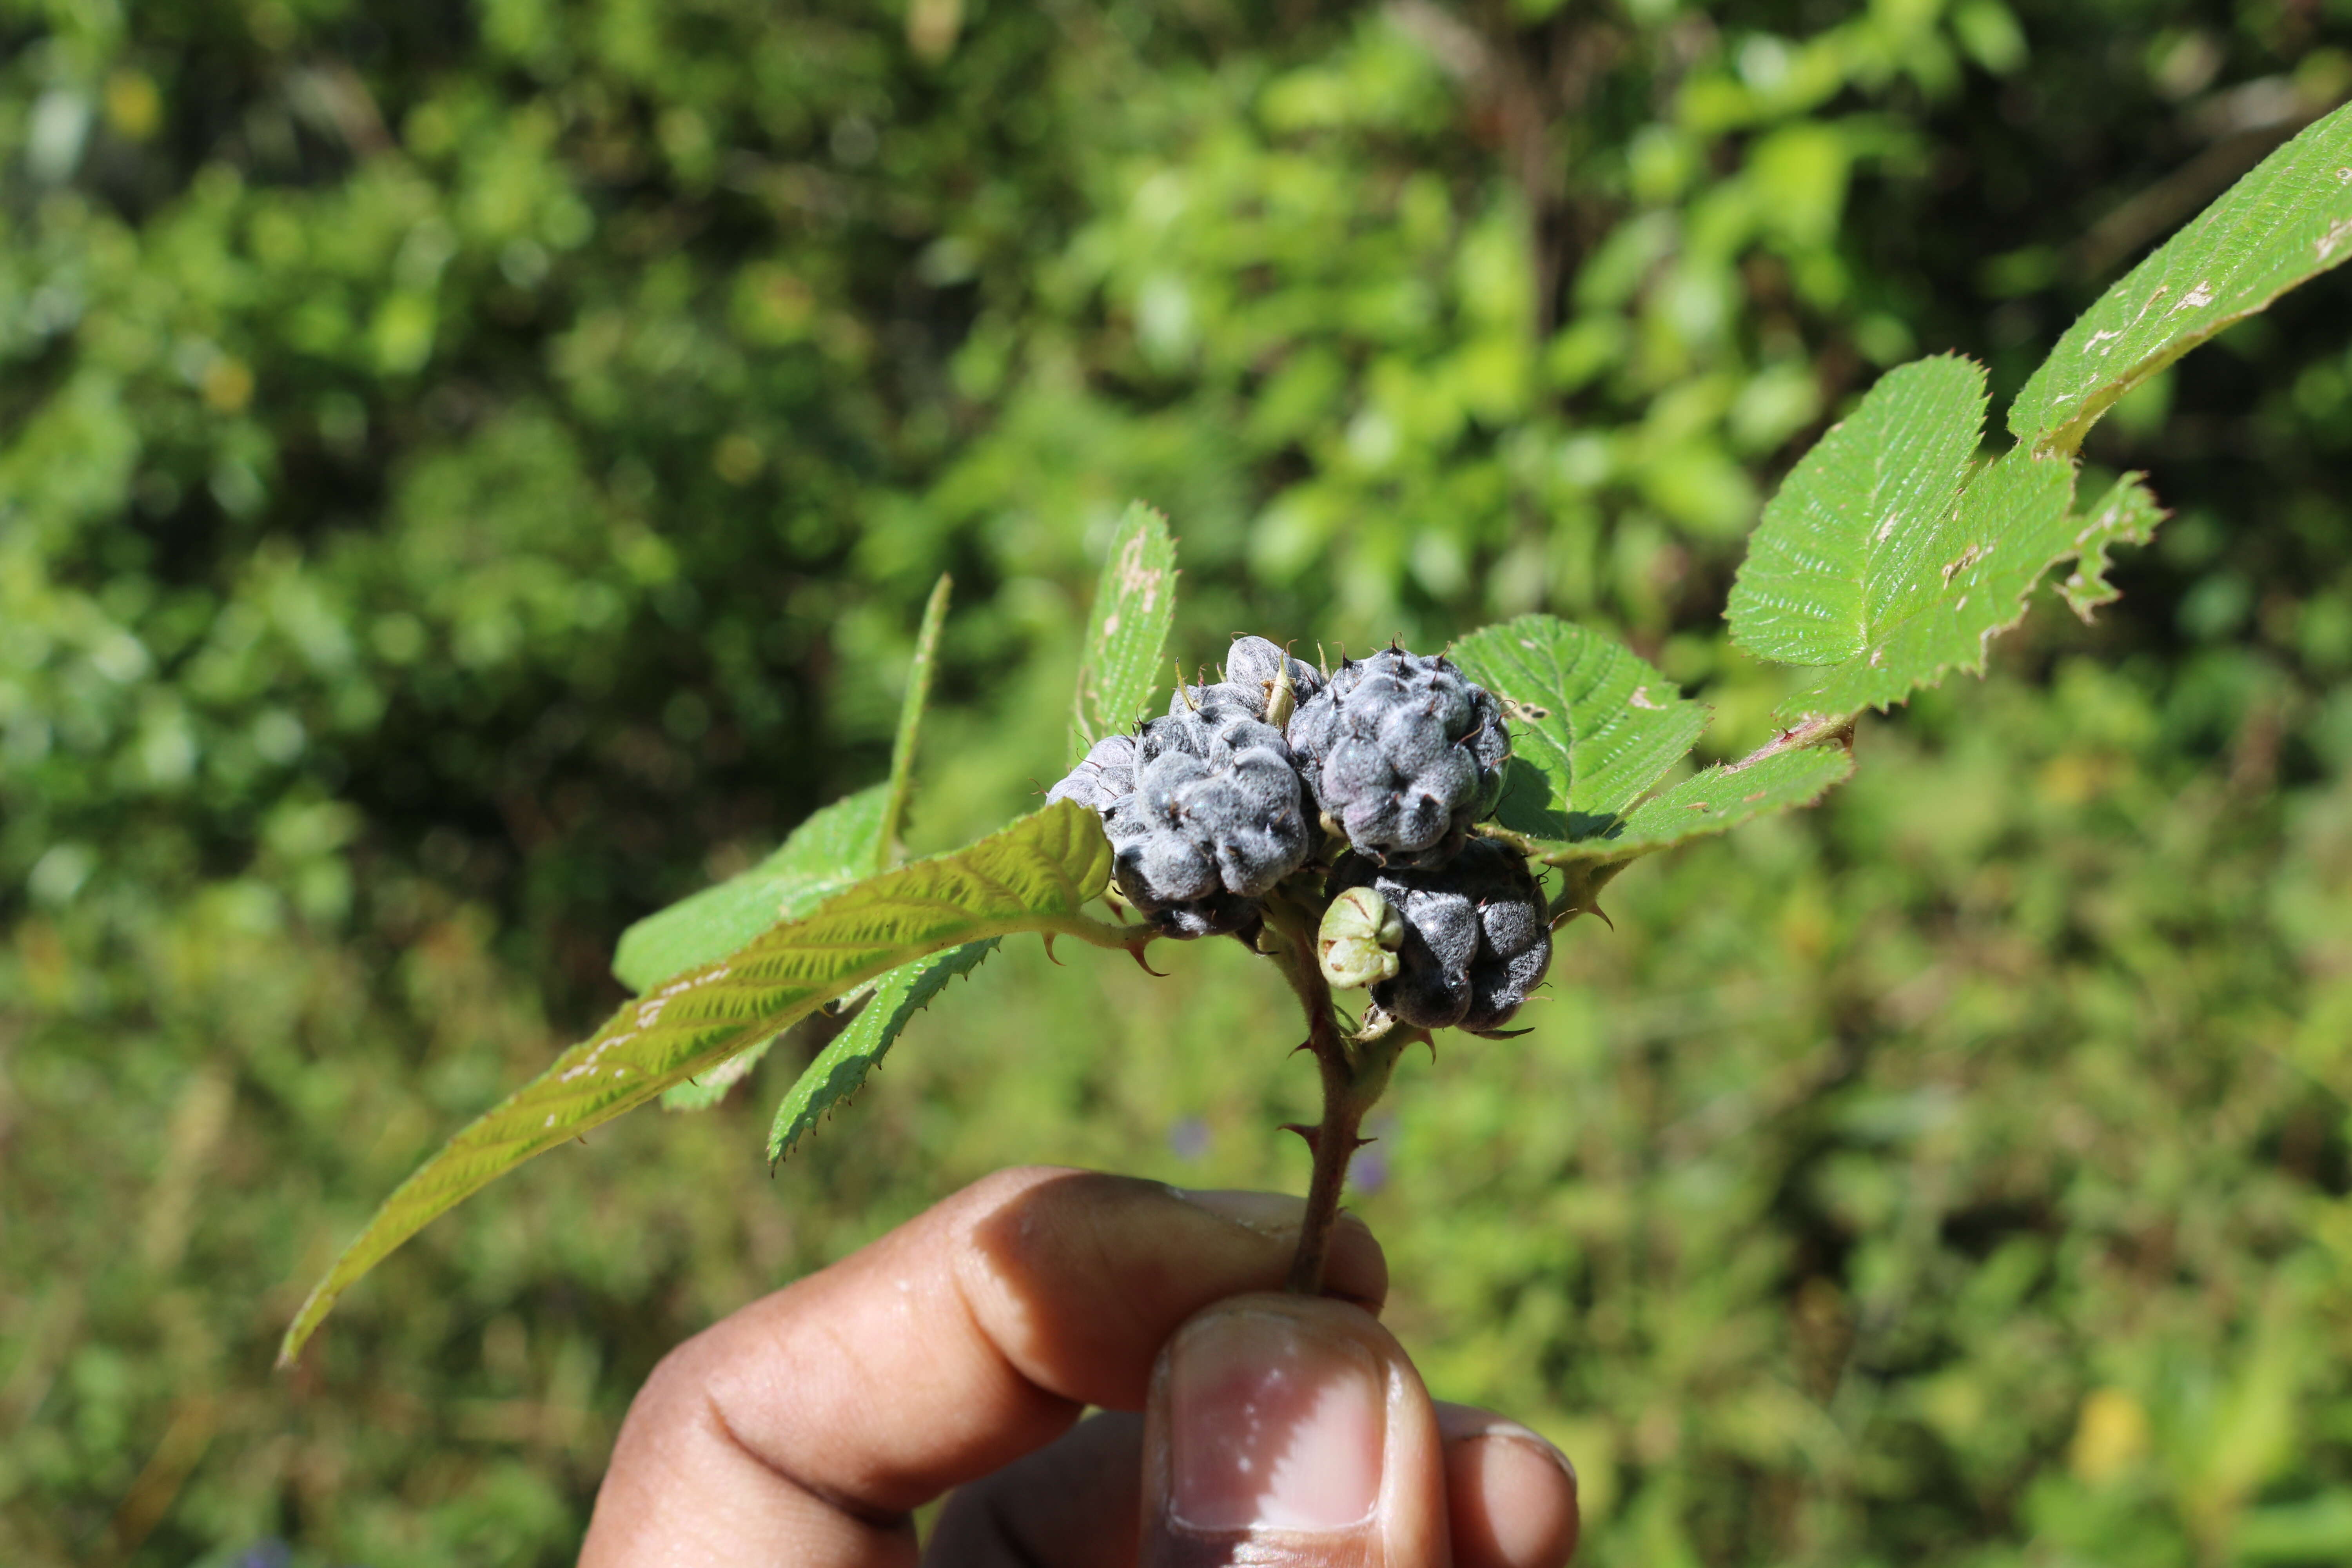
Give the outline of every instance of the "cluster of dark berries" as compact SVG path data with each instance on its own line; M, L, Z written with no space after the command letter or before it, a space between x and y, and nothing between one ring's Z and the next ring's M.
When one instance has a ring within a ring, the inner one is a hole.
M1076 800L1099 813L1114 851L1117 888L1133 908L1173 936L1255 932L1265 898L1284 879L1311 867L1327 868L1326 898L1352 888L1370 889L1402 918L1396 963L1370 984L1373 1001L1390 1016L1421 1027L1496 1028L1511 1016L1547 968L1550 945L1543 894L1523 859L1500 846L1467 836L1498 799L1510 742L1499 702L1445 660L1391 648L1325 675L1260 637L1234 641L1219 682L1180 687L1165 716L1100 742L1047 798Z

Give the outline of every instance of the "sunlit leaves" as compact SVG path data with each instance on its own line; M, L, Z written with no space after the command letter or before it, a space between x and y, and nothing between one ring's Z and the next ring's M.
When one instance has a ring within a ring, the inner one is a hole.
M2127 392L2230 324L2264 309L2282 293L2352 258L2352 105L2323 118L2271 154L2188 226L2116 284L2072 325L2009 410L2009 426L2022 443L2039 451L2063 454L2076 451L2089 427Z
M943 574L928 601L908 676L887 783L816 812L770 858L751 869L636 923L624 934L615 955L614 973L637 991L724 955L779 920L795 918L865 875L888 869L897 858L897 840L911 790L912 766L951 584ZM754 1067L771 1044L772 1037L664 1095L667 1110L701 1110L715 1104Z
M1764 511L1726 610L1735 643L1759 658L1796 665L1835 665L1868 653L1875 630L1920 580L1937 570L1937 531L1956 504L1986 407L1983 372L1967 360L1944 357L1916 362L1890 373L1798 463Z
M1070 759L1075 763L1100 737L1131 729L1159 685L1160 655L1173 617L1175 596L1175 547L1163 515L1138 501L1125 513L1099 579L1076 683L1070 734Z
M1474 633L1454 645L1448 654L1475 681L1510 701L1515 762L1538 769L1547 788L1536 790L1521 767L1508 776L1504 808L1506 825L1532 837L1560 841L1587 837L1604 828L1690 750L1706 725L1706 709L1683 698L1675 684L1622 644L1600 633L1546 616L1528 616Z
M779 1106L768 1138L767 1155L772 1163L790 1154L801 1136L834 1108L852 1096L914 1016L956 976L971 973L997 947L994 938L940 952L902 966L884 976L853 1021L835 1037L802 1074Z
M809 816L776 850L751 868L635 923L621 937L613 965L616 976L638 992L729 953L779 921L797 918L871 872L878 852L888 800L887 785L877 785L835 802Z
M2118 542L2147 544L2165 514L2145 485L2142 474L2124 474L2078 521L2077 540L2082 552L2075 570L2060 585L2060 594L2079 616L2088 621L2093 610L2119 597L2118 592L2105 578L2108 547Z
M1912 520L1895 531L1915 534L1915 542L1885 574L1874 576L1866 645L1857 655L1832 667L1783 706L1782 716L1792 721L1809 715L1840 716L1902 701L1917 685L1931 684L1955 667L1982 672L1988 642L2022 618L2026 596L2053 563L2076 549L2077 522L2067 514L2073 489L2072 464L2064 458L2039 458L2021 447L1982 470L1947 516Z
M1080 910L1108 882L1111 855L1095 814L1066 801L1021 820L966 849L877 877L830 900L804 919L779 924L719 963L696 969L624 1005L595 1035L567 1051L543 1073L457 1135L396 1190L316 1287L286 1335L280 1359L290 1360L347 1288L431 1219L524 1161L648 1101L666 1089L779 1031L824 1003L928 954L1023 930L1102 935Z
M1711 767L1645 802L1628 814L1622 826L1598 844L1619 857L1649 852L1694 837L1719 833L1764 815L1811 805L1853 772L1853 759L1842 746L1820 745L1773 752L1742 763Z
M2113 596L2104 579L2109 544L2145 541L2159 513L2129 479L2084 517L2072 514L2073 460L2021 447L1968 474L1984 409L1983 372L1970 362L1948 357L1915 362L1883 377L1851 416L1801 460L1766 511L1727 609L1735 641L1758 656L1819 670L1780 710L1783 723L1830 726L1866 708L1887 708L1957 668L1981 672L1990 641L2022 618L2028 595L2055 563L2084 559L2063 593L2080 613Z
M1644 802L1642 795L1687 753L1706 726L1706 710L1644 661L1608 637L1545 616L1529 616L1470 635L1450 654L1477 682L1511 700L1514 752L1494 826L1538 859L1567 868L1607 868L1688 838L1716 833L1761 815L1811 804L1852 771L1851 757L1839 746L1790 749L1733 766L1712 767Z

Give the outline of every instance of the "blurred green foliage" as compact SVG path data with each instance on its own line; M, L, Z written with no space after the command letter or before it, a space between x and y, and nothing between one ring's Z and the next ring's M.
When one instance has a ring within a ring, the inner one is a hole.
M267 1371L299 1289L419 1157L612 1005L611 942L630 919L756 858L813 806L878 778L921 596L942 568L960 581L913 837L940 848L997 824L1058 770L1079 608L1127 498L1164 505L1184 539L1188 659L1240 629L1431 643L1528 607L1611 626L1717 704L1723 747L1753 742L1780 691L1720 638L1727 574L1774 477L1881 365L1949 348L1988 363L2000 405L2095 289L2352 82L2346 0L1895 0L1227 5L591 0L0 0L0 1561L28 1563L565 1562L621 1410L654 1359L693 1329L1005 1162L1066 1159L1191 1182L1302 1185L1304 1157L1272 1131L1312 1093L1265 976L1206 943L1168 981L1013 948L967 983L995 1003L921 1019L856 1110L768 1181L757 1148L788 1052L709 1121L635 1117L444 1219L352 1299L299 1376ZM1580 922L1525 1041L1463 1044L1402 1071L1361 1200L1396 1264L1395 1321L1441 1393L1525 1411L1583 1467L1593 1563L2326 1563L2352 1558L2352 283L2339 271L2180 365L2094 434L2094 465L2145 468L2176 517L2089 631L2044 604L1995 668L1864 731L1859 775L1822 810L1643 866L1612 889L1616 933Z

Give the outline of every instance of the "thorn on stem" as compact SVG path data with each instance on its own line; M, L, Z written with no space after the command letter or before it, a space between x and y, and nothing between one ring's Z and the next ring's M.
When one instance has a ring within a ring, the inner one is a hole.
M1044 946L1049 960L1057 966L1061 966L1061 963L1055 955L1054 950L1055 938L1057 933L1050 931L1040 932Z
M1166 978L1166 973L1152 968L1144 955L1144 945L1139 944L1128 948L1130 956L1146 973L1156 977Z
M1312 1127L1299 1123L1283 1123L1280 1129L1298 1134L1307 1145L1311 1152L1319 1152L1319 1128Z

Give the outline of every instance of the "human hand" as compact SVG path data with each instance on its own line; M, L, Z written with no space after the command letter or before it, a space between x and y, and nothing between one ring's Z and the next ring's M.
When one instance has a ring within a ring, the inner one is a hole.
M1573 1552L1578 1527L1575 1475L1535 1433L1481 1409L1432 1403L1404 1352L1374 1318L1386 1294L1386 1262L1368 1229L1347 1215L1332 1243L1326 1298L1278 1294L1304 1207L1297 1199L1241 1191L1187 1193L1139 1180L1038 1167L988 1177L834 1266L738 1311L667 1356L633 1403L600 1493L581 1563L587 1568L702 1565L880 1568L887 1564L1027 1564L1036 1568L1160 1568L1242 1561L1316 1568L1559 1568ZM910 1510L953 1489L927 1551L919 1550Z

